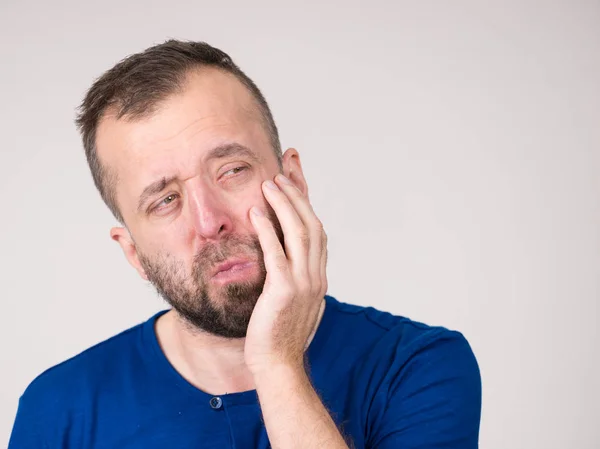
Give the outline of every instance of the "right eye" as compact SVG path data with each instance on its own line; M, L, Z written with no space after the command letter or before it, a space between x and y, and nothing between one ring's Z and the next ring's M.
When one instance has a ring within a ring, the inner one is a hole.
M171 203L172 203L178 198L178 194L170 194L164 198L152 209L152 212L158 212L162 210L167 209Z

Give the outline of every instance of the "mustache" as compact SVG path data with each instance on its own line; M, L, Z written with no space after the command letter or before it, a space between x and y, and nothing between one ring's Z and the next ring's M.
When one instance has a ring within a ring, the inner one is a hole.
M193 259L193 271L196 276L209 272L217 265L232 257L237 256L256 257L261 265L264 266L264 255L257 234L249 234L243 235L230 233L223 236L218 243L207 243L203 245ZM267 203L267 215L271 222L285 253L285 248L283 230L274 210Z
M193 263L194 267L197 267L202 270L211 269L216 265L221 263L230 258L236 256L252 256L253 259L257 253L262 259L263 253L257 236L242 236L230 234L224 237L217 243L208 243L203 246L194 257Z

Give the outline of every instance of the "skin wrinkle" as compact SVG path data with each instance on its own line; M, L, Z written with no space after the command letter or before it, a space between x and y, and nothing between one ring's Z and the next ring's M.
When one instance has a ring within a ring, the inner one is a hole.
M201 123L205 125L199 127L187 140L192 140L196 135L206 131L209 127L214 129L225 128L229 125L222 120L218 114L210 114L195 119L190 122L162 140L153 140L152 143L157 144L164 143L164 149L169 147L168 143L176 139L183 134L189 129ZM240 105L238 109L246 120L260 124L261 131L265 131L268 127L259 111L259 106L254 98L249 99L244 104ZM176 101L186 94L185 89L180 89L159 104L154 112L144 119L151 123L156 117L160 115L161 108L166 103ZM107 173L115 173L112 177L111 190L114 194L117 207L122 210L119 200L117 185L119 178L119 172L112 166L101 162ZM102 124L111 119L116 121L120 119L127 121L128 115L121 116L117 114L116 106L112 106L103 116L99 124L99 130ZM199 73L191 71L188 76L187 82L194 78ZM233 125L242 127L246 124L241 120L237 120ZM234 102L238 99L231 95L230 102ZM280 169L282 169L281 163L278 158ZM214 123L210 123L211 120L218 122ZM136 151L140 151L134 148L130 148ZM230 75L222 72L226 76Z
M251 161L257 164L261 162L260 158L254 154L252 150L236 142L221 144L212 149L204 160L204 164L211 160L224 159L230 159L236 156L247 158ZM141 213L146 203L153 199L153 197L158 195L168 187L172 182L179 181L182 185L187 180L179 180L177 175L168 175L163 177L144 188L138 201L137 213Z
M169 150L169 145L165 145L163 146L161 145L165 153L170 153L173 151L177 151L175 150ZM189 162L185 165L188 167L192 167L196 165L196 163L192 161L187 161ZM194 176L193 174L190 174L189 177L190 178ZM198 131L193 135L200 133L200 131ZM156 177L163 177L163 175L159 175ZM262 157L258 159L262 162ZM193 137L188 139L189 140L193 140L191 139L195 136L191 136ZM141 150L135 150L139 152Z

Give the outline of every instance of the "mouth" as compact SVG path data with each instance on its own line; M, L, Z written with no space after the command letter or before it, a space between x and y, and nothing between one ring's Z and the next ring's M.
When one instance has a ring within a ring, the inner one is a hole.
M252 261L245 259L232 259L218 265L213 272L212 279L219 281L228 281L247 276L256 264Z

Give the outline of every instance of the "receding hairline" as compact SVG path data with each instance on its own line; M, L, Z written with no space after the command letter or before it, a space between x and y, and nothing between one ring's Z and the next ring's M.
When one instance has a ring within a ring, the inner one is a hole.
M244 112L252 116L257 116L260 120L269 135L271 132L268 117L268 110L261 104L252 91L239 77L223 68L210 65L199 64L189 68L179 74L171 89L162 93L162 94L144 105L144 109L132 108L121 100L116 101L108 105L103 112L98 118L97 124L98 128L105 118L112 118L118 121L123 120L127 122L135 122L149 119L158 114L164 105L178 95L184 95L195 78L211 72L223 75L239 84L247 94L249 101L249 105L243 104L241 105Z
M140 120L155 113L166 100L181 90L188 73L200 70L216 69L232 75L244 85L253 98L253 107L245 109L255 116L258 110L261 128L266 131L280 168L282 168L282 152L278 129L270 107L264 95L253 80L237 65L227 53L202 41L187 41L171 39L158 44L124 58L96 79L87 91L78 109L75 124L81 135L87 161L95 184L103 200L117 219L123 224L123 218L115 201L114 192L110 187L115 184L115 177L107 178L110 167L103 167L97 151L97 131L100 123L110 116L131 121Z
M186 70L181 76L173 90L165 94L144 111L140 112L127 110L125 106L117 102L106 107L104 111L99 117L97 122L96 133L94 137L95 145L99 160L104 169L106 174L112 174L113 187L118 179L115 169L109 166L101 156L98 145L98 133L107 120L122 121L128 123L136 123L151 119L162 112L164 105L178 96L184 96L194 78L200 76L205 72L213 72L221 74L239 84L247 94L248 101L242 102L239 106L244 115L258 121L264 130L268 141L272 146L271 132L267 113L250 89L235 75L219 67L209 66L198 66ZM272 148L278 159L277 148Z

